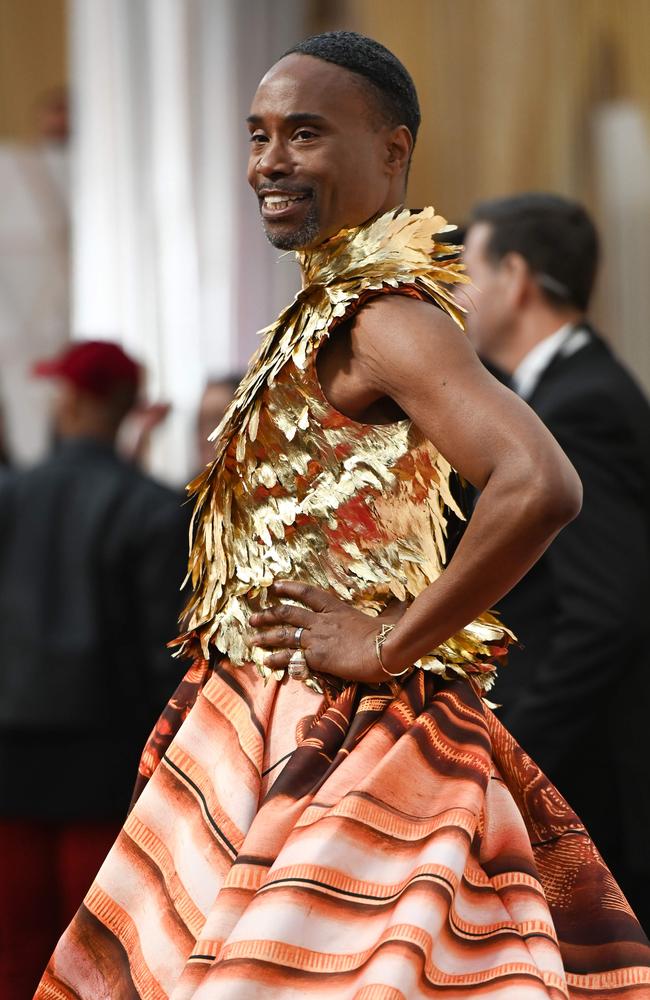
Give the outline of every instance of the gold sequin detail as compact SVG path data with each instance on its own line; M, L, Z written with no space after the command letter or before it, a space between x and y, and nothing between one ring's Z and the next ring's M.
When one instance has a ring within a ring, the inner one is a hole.
M196 497L189 574L193 591L184 616L189 629L183 637L184 649L198 642L205 657L213 643L238 666L253 660L264 677L273 673L263 665L264 650L248 647L245 638L250 612L268 603L267 590L276 578L295 579L329 589L367 614L378 614L393 597L410 601L441 574L444 564L448 511L462 517L450 492L451 466L408 419L387 426L356 423L333 410L320 390L315 368L316 351L335 324L353 311L361 296L406 286L444 310L462 327L462 311L453 299L453 284L467 280L459 263L449 260L449 248L434 238L452 227L430 207L414 215L407 210L389 213L364 226L342 232L314 250L297 254L303 273L303 287L274 324L262 332L263 339L225 417L214 433L216 459L189 488ZM509 635L493 615L485 614L419 661L418 666L448 676L469 674L486 691L493 681L495 656L501 655ZM318 677L305 682L321 691Z

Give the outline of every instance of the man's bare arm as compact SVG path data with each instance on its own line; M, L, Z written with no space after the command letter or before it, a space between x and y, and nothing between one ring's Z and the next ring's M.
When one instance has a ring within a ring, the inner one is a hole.
M527 572L562 527L579 513L582 487L572 466L549 432L529 407L487 373L463 335L445 315L429 304L397 296L385 296L361 310L351 332L351 366L358 386L374 397L388 396L404 411L463 476L482 492L467 531L445 573L415 600L383 647L384 659L389 670L396 671L419 658L495 603Z

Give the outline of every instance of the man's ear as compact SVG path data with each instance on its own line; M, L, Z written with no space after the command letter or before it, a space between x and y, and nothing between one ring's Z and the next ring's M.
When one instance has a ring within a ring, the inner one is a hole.
M500 263L500 268L507 281L510 296L517 304L527 297L532 277L528 263L522 255L516 252L510 252L505 254Z
M390 174L394 176L407 172L413 149L413 138L407 126L401 125L388 133L386 140L386 165Z

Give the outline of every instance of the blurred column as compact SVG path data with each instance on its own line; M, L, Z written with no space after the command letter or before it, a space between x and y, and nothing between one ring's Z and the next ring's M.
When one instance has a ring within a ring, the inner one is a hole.
M251 330L269 323L297 286L294 267L277 263L278 253L266 244L257 215L257 205L245 182L246 140L245 115L257 82L271 63L303 33L301 0L71 0L72 76L77 112L74 176L74 246L73 327L76 335L119 339L147 365L150 395L173 403L172 417L155 434L152 453L152 471L177 483L190 475L194 461L192 435L197 402L205 379L241 368L255 345Z
M58 351L69 337L69 262L68 152L64 143L0 143L0 189L3 201L0 216L0 438L4 432L11 459L19 464L28 464L42 457L50 443L50 388L30 376L34 360Z
M0 0L0 331L0 457L5 439L11 460L23 465L39 459L48 447L50 435L50 387L30 376L34 360L59 350L69 335L69 218L67 81L64 0L31 0L17 4L14 0Z
M604 101L595 111L593 117L597 211L600 220L604 259L599 288L599 312L603 319L604 329L644 386L650 393L650 338L647 333L650 311L650 283L648 279L648 262L650 258L650 140L646 115L637 103L628 100Z

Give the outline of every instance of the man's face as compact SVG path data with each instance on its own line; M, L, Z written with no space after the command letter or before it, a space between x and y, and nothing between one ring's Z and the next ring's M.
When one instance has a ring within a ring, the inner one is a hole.
M395 175L388 165L389 156L387 138L392 130L379 124L368 94L356 75L342 68L311 56L292 54L276 63L262 80L254 97L249 118L250 146L248 181L258 196L264 228L271 244L282 249L311 248L344 228L360 225L376 214L394 207L401 199L395 195Z
M511 330L515 312L515 297L510 274L501 262L495 262L487 255L487 247L491 234L491 225L480 222L471 226L467 234L463 258L467 272L472 281L472 286L460 286L464 289L462 303L468 310L466 325L468 334L478 353L487 359L491 358Z

